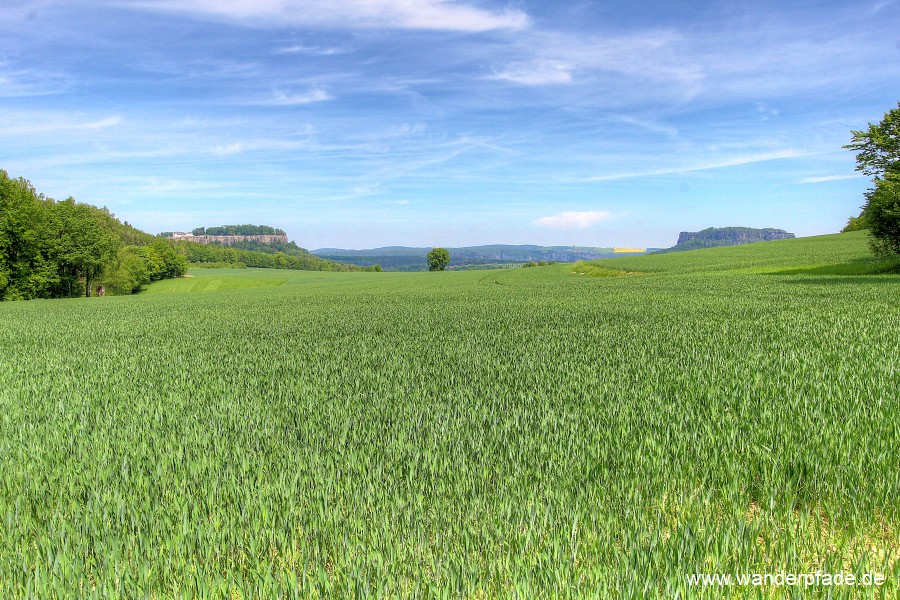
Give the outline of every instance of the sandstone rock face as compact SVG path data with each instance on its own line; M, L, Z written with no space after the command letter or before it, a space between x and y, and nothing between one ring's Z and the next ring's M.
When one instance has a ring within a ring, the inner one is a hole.
M726 227L724 228L710 228L697 232L680 232L677 245L670 248L659 250L660 253L681 251L713 247L739 245L758 242L795 238L794 234L783 230L770 228L758 229L743 227Z
M287 235L249 235L245 236L239 235L224 235L220 236L202 235L197 236L189 233L176 232L172 237L177 240L184 240L207 244L212 243L228 245L246 241L269 244L280 243L288 244L288 239Z
M766 228L762 229L757 229L741 227L728 227L726 228L710 228L697 232L680 232L677 244L682 244L692 240L725 241L729 245L737 245L762 241L768 241L795 238L795 234L779 229Z

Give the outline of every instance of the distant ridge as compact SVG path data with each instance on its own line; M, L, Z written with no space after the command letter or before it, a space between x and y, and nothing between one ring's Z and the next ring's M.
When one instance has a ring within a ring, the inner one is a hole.
M640 248L588 247L572 246L552 246L494 244L481 246L448 248L451 258L450 269L478 268L511 266L533 261L549 261L573 263L579 260L591 260L616 256L644 254L647 250ZM316 255L321 257L362 266L380 264L385 271L427 271L426 255L432 248L423 247L389 246L371 249L355 250L332 248L322 248L311 251Z
M670 248L659 250L655 253L662 253L684 251L705 248L740 245L765 241L771 241L796 238L794 234L781 229L768 228L758 229L743 227L733 227L715 228L711 227L698 232L680 232L676 245Z

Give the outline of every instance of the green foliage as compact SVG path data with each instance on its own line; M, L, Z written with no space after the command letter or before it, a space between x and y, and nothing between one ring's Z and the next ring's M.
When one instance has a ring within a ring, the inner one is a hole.
M572 273L579 275L587 275L593 277L618 277L644 275L646 273L609 268L601 265L599 261L590 262L586 261L577 261L572 268Z
M187 260L175 251L171 244L158 240L149 245L141 247L131 246L124 247L119 250L116 260L110 264L104 277L104 283L108 292L114 295L133 293L139 291L142 286L153 281L180 277L187 272Z
M51 256L51 245L48 239L48 201L36 192L29 182L23 179L10 179L5 171L0 170L0 299L6 300L27 299L39 297L50 297L56 293L61 278Z
M780 268L853 262L868 255L865 232L601 262L610 268L655 272L643 277L573 277L570 266L428 275L231 270L151 283L147 289L198 293L152 293L101 302L15 303L0 304L0 580L3 597L496 598L897 597L900 580L900 489L896 349L900 280L895 276L769 275ZM881 589L704 589L687 587L688 573L813 572L884 572L888 581Z
M852 142L843 147L857 153L856 159L857 165L856 170L877 178L883 178L887 172L897 170L900 163L900 101L897 107L885 113L882 121L877 124L870 123L866 130L852 131Z
M291 243L287 249L288 253L272 248L262 248L267 244L257 245L249 244L248 247L256 247L256 250L243 249L242 243L228 246L213 244L203 244L181 240L172 242L174 247L191 265L205 263L230 264L242 264L246 267L320 271L362 271L360 267L317 257Z
M900 255L900 168L898 172L887 172L884 179L876 179L875 188L867 193L867 201L863 213L869 226L869 231L871 235L871 246L875 254L881 256Z
M211 236L230 235L286 235L283 230L264 225L255 225L248 224L244 225L225 225L217 227L210 227L206 228L202 227L196 228L191 232L195 235L207 235Z
M855 231L865 230L869 228L864 212L857 217L850 217L844 228L842 228L841 233L847 233Z
M116 257L107 267L103 280L107 293L111 295L118 295L135 293L145 284L151 281L148 261L143 248L132 246L126 246L119 249Z
M0 300L67 297L92 294L98 279L110 279L115 290L124 290L131 280L136 264L130 257L135 251L119 256L119 250L125 246L154 244L153 260L146 256L148 265L159 266L162 276L171 277L186 271L186 261L174 253L169 245L125 223L121 223L106 209L78 203L71 198L58 202L37 193L28 181L21 179L10 179L5 171L0 171L0 284Z
M871 235L871 248L876 255L883 256L900 253L900 102L897 107L887 112L878 124L870 123L867 130L853 131L853 142L843 147L857 152L857 170L873 177L874 187L866 192L866 202L860 216L855 223L852 218L848 226L868 227Z
M542 266L546 266L553 265L558 263L558 261L546 260L538 260L536 261L528 261L521 266L524 268L528 268Z
M192 269L246 269L247 265L240 262L233 263L221 262L200 262L198 263L189 263L189 267Z
M73 198L50 205L50 214L49 241L53 241L53 254L60 267L63 283L68 285L70 290L74 282L83 280L85 295L90 297L94 280L114 257L119 246L119 239L98 209L89 205L76 203Z
M153 255L153 261L155 268L150 274L151 280L166 279L168 278L179 277L187 271L188 261L183 255L179 254L171 244L161 240L157 240L152 244L145 248L148 253Z
M229 247L264 253L274 254L279 252L290 255L297 256L310 256L310 253L305 249L300 247L293 241L285 243L280 242L270 243L259 242L254 240L244 240L236 242L228 243Z
M444 271L449 264L450 260L450 255L447 249L438 247L440 248L435 248L430 251L427 256L427 260L429 271Z

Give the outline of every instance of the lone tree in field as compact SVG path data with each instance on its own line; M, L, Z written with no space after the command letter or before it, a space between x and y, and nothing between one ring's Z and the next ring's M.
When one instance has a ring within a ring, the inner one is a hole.
M843 147L857 152L856 160L857 164L856 170L874 178L874 186L865 193L866 200L859 218L870 230L872 250L879 255L900 254L900 101L898 106L885 114L881 122L876 125L870 123L868 129L863 131L852 131L853 137L852 143Z
M427 260L429 268L429 271L444 271L450 261L450 255L447 249L438 247L440 248L435 248L430 251L427 256Z

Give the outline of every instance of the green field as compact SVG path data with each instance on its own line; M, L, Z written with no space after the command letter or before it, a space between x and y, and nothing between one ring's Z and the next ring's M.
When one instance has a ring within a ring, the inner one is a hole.
M881 588L793 589L794 596L895 597L900 593L900 280L892 264L871 262L863 233L602 261L602 269L644 273L620 277L573 273L572 265L490 271L427 273L334 273L255 270L195 270L192 278L159 282L138 296L4 303L0 309L0 597L522 597L787 597L786 588L689 587L686 576L696 573L879 572L888 578Z

